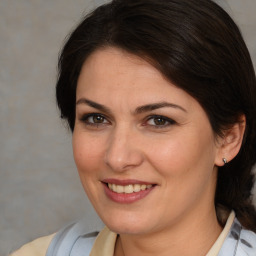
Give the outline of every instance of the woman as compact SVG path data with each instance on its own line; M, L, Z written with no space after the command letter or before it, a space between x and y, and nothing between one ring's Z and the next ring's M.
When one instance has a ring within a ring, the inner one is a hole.
M63 229L55 235L38 240L24 247L13 255L45 255L49 256L56 255L105 255L109 256L150 255L256 255L256 213L251 201L251 191L253 184L252 168L256 160L256 82L252 62L239 30L227 13L212 1L204 0L115 0L98 8L83 20L71 35L63 48L59 62L59 75L56 89L57 101L62 116L68 123L73 135L73 151L76 164L84 189L98 214L107 226L99 233L88 233L82 223L76 223Z

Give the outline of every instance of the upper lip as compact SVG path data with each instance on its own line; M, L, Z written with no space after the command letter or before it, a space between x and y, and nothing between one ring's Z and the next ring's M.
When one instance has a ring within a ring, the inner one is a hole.
M136 184L145 185L152 185L155 183L138 180L132 179L119 180L121 179L108 178L110 179L103 179L102 181L103 183L107 183L119 185L125 186L126 185Z

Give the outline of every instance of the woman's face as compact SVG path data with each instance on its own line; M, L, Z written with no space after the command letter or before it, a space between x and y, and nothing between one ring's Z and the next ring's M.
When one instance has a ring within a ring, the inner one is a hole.
M77 87L76 102L76 118L73 136L73 145L74 157L83 186L89 198L97 212L107 226L117 233L140 234L154 232L175 226L192 220L203 214L214 211L214 198L217 170L215 163L218 153L218 146L213 132L205 112L196 100L184 91L167 81L158 70L145 61L138 57L116 48L105 48L96 51L87 59L82 68Z

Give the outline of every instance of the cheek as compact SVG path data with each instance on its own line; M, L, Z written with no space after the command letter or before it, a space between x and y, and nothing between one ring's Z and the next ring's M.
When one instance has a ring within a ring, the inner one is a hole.
M74 132L72 141L73 147L73 152L74 158L81 182L86 193L93 205L97 204L95 202L99 201L99 170L103 169L100 163L100 159L102 156L102 150L100 150L102 146L99 142L99 140L94 139L94 137L84 133L78 133Z
M177 134L171 138L169 138L163 141L156 146L152 147L147 147L151 150L149 152L151 164L160 172L164 175L169 176L179 176L185 175L188 173L197 172L200 176L200 172L204 173L206 169L207 170L212 171L214 164L215 155L214 146L214 139L211 133L203 131L194 131L192 132Z
M102 148L103 148L99 140L95 138L95 139L91 136L81 135L74 133L72 142L73 146L73 153L75 162L79 173L84 173L95 172L97 169L99 163L99 159L103 158L103 152Z
M190 165L190 159L188 159L188 155L186 158L186 152L187 148L186 148L181 144L175 141L168 142L168 141L161 145L161 148L150 148L149 157L151 164L159 173L165 177L174 177L181 174L183 172L184 172L188 165ZM165 181L168 182L168 180Z

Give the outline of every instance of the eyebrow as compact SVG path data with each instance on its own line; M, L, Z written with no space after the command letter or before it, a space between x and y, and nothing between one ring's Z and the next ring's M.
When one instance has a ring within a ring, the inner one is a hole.
M143 106L137 107L135 111L135 114L139 114L145 112L147 112L162 108L167 107L175 108L181 110L185 112L187 112L184 108L176 104L171 103L167 102L160 102L158 103L148 104Z
M112 112L109 108L103 105L87 99L86 98L83 98L79 99L76 103L76 105L85 104L89 106L99 110L106 113L107 114L111 114Z
M143 112L149 112L158 109L166 107L169 107L181 110L187 113L187 110L180 106L179 105L167 102L157 102L159 103L154 103L141 106L137 107L134 112L135 116L137 114L145 113ZM108 114L111 114L112 112L109 108L103 105L87 99L85 98L80 98L76 103L76 105L85 104L89 106L104 112Z

